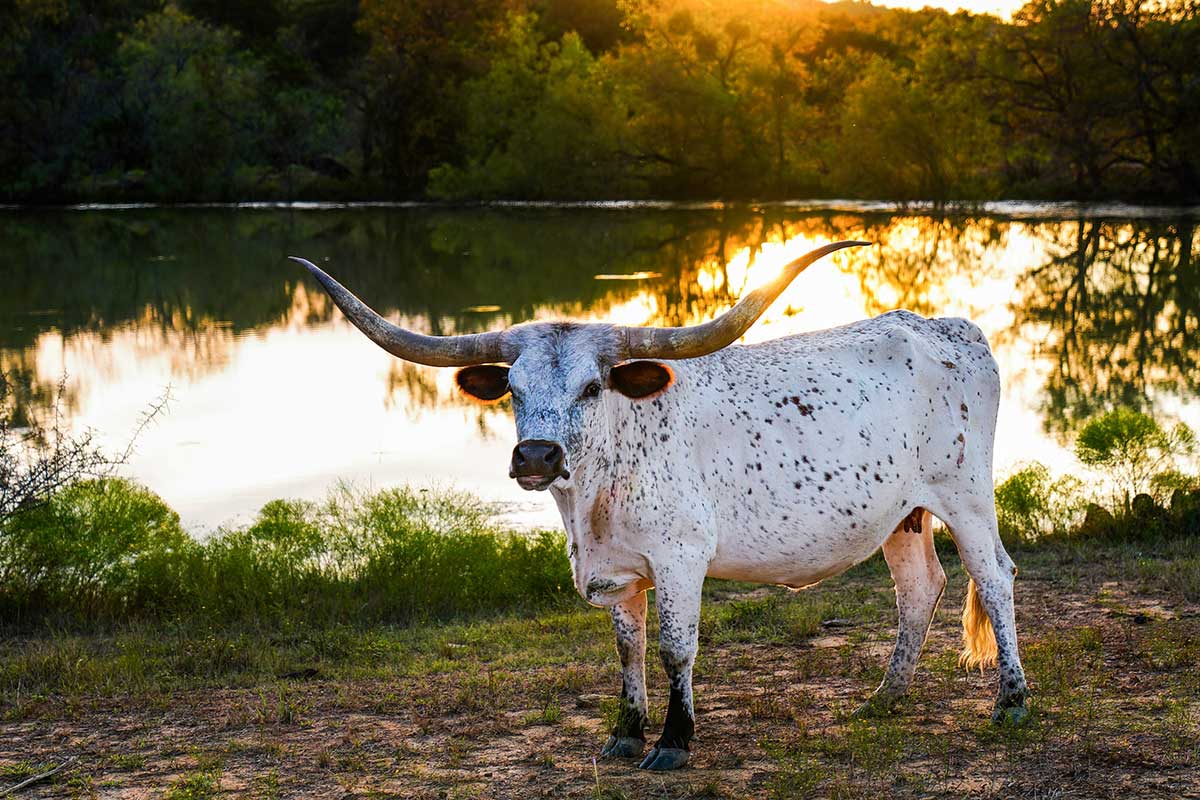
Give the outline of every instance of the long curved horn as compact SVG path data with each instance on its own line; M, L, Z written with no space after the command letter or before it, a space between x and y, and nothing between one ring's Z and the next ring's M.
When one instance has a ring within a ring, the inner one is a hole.
M841 241L820 247L786 265L774 280L746 295L731 309L720 317L699 325L687 327L658 328L622 327L624 342L623 358L653 358L682 359L699 357L719 350L739 339L800 272L822 257L843 248L871 244L863 241Z
M408 331L387 321L320 268L303 258L289 256L289 259L305 266L321 284L336 304L350 321L369 338L388 352L400 358L425 365L442 367L455 366L467 366L504 361L502 349L503 332L493 332L452 336L429 336Z

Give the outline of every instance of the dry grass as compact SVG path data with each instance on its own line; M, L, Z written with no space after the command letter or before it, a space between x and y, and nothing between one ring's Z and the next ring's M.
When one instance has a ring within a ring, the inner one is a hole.
M710 588L696 678L699 718L692 765L677 774L651 776L625 763L593 763L620 680L605 613L589 609L408 629L346 629L318 634L246 632L206 646L194 633L176 631L170 647L194 644L204 656L233 650L218 668L183 671L148 648L142 664L129 655L149 631L6 642L0 652L0 666L8 677L0 736L0 787L72 754L78 765L24 793L26 797L202 798L211 797L499 797L657 798L774 797L1176 797L1200 791L1200 617L1195 606L1162 585L1136 581L1140 563L1117 556L1080 563L1079 552L1044 550L1019 554L1018 604L1026 665L1034 692L1032 720L1020 730L996 729L988 720L995 676L963 673L955 664L963 575L950 563L951 589L939 612L913 690L893 717L853 721L848 714L879 680L894 632L890 581L876 562L806 593L715 584ZM653 656L650 676L657 718L666 695ZM824 629L819 622L834 616L850 620L851 627Z

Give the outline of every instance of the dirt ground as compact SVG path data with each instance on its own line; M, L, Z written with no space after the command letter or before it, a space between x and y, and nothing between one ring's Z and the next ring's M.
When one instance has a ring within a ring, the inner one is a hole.
M894 636L894 611L859 621L835 621L800 639L756 633L719 642L704 634L696 678L698 721L690 766L671 774L641 772L630 762L593 761L604 739L619 683L615 652L594 660L555 659L521 671L493 666L485 657L457 670L394 678L328 678L318 669L243 688L203 688L139 695L48 697L34 714L9 715L0 730L0 790L72 756L78 759L57 775L21 790L19 797L190 798L221 797L291 798L483 798L886 797L1171 798L1200 796L1200 615L1195 605L1126 590L1102 571L1065 581L1052 564L1022 572L1017 588L1020 636L1033 696L1031 721L1017 730L990 724L995 672L966 674L956 667L962 576L953 575L927 644L913 689L891 717L860 720L848 716L878 682ZM876 575L845 584L881 604L890 603L890 581ZM666 683L652 656L649 674L653 707L660 723ZM776 589L715 599L753 615L755 601ZM781 593L777 604L800 596Z

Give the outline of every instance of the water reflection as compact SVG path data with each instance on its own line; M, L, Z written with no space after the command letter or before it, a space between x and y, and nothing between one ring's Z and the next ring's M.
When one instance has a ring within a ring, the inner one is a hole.
M342 209L301 212L219 209L9 213L0 216L0 237L9 245L0 275L0 367L14 378L18 419L46 414L63 370L70 376L64 401L75 426L93 426L120 442L147 403L172 383L173 412L142 439L132 470L197 524L211 526L277 495L319 495L337 476L386 483L405 480L455 482L507 502L535 499L508 486L503 467L513 433L505 408L471 405L454 390L451 372L402 363L375 349L342 319L324 294L282 256L297 252L324 264L381 312L413 330L446 334L500 328L523 320L567 317L674 326L709 319L811 246L840 237L870 240L872 247L838 253L803 274L746 337L755 340L835 325L900 306L928 315L968 315L988 332L1006 378L998 466L1034 456L1066 468L1071 461L1062 446L1082 418L1118 403L1196 422L1199 291L1196 219L1154 217L1117 219L915 215L854 209L773 207L687 209ZM551 523L555 518L541 495L525 519Z
M1197 395L1197 334L1200 329L1200 285L1195 254L1198 246L1195 220L1187 219L1171 222L1155 221L1124 224L1083 220L1062 224L1040 224L1033 227L1047 248L1044 260L1024 275L1017 321L1048 331L1044 354L1052 367L1045 386L1043 410L1047 429L1062 435L1099 410L1119 405L1146 407L1158 402L1190 400Z

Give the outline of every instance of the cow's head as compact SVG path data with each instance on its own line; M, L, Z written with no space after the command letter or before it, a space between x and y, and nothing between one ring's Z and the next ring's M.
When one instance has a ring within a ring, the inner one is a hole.
M424 365L460 367L455 382L466 395L483 402L497 402L511 393L518 438L508 472L523 489L542 490L608 452L607 403L644 400L670 390L675 375L668 361L693 358L715 352L737 340L801 271L823 256L842 248L868 243L845 241L825 245L786 265L777 278L743 297L731 310L709 322L688 328L643 328L563 322L527 323L503 331L442 337L412 333L385 320L327 274L305 259L292 258L310 269L342 311L368 337L395 356Z

